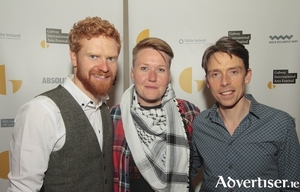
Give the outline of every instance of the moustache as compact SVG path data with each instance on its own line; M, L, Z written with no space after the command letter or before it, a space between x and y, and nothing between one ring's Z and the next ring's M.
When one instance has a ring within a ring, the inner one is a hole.
M90 75L103 76L106 78L113 77L113 75L111 71L106 72L100 71L96 71L98 72L91 72Z

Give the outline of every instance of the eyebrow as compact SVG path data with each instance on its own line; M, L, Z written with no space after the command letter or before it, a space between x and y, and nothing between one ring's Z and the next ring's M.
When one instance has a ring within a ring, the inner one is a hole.
M234 66L236 67L231 67L225 70L239 69L243 70L244 69L240 66ZM219 69L214 69L213 70L209 70L206 72L222 71Z

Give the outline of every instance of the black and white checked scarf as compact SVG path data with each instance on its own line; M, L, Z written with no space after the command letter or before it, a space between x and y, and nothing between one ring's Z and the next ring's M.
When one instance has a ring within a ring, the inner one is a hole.
M135 162L141 173L155 191L179 191L181 192L188 191L188 186L189 158L190 154L189 147L184 127L175 96L175 94L170 84L169 83L167 90L162 99L162 108L159 108L147 110L140 107L137 100L134 85L131 85L124 93L120 103L122 114L122 119L125 136Z

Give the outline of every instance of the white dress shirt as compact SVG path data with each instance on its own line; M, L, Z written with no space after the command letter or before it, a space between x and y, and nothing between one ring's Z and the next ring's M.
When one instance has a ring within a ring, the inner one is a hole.
M13 129L13 133L12 140L10 144L10 172L8 175L10 182L8 192L26 191L39 191L43 184L44 174L48 167L48 163L51 152L61 149L64 144L66 131L62 117L58 108L52 100L45 96L38 96L33 99L21 107L18 112L15 119L15 125ZM97 105L77 87L72 81L73 75L69 75L66 79L62 86L67 89L82 108L89 120L97 136L101 149L102 147L102 122L100 108L102 102L107 100L108 96L103 97Z

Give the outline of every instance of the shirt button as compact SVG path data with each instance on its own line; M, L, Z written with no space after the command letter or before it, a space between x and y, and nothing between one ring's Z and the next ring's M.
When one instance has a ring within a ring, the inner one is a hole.
M233 169L231 168L234 166L230 165L228 167L229 169Z
M103 167L104 171L106 170L106 166Z
M106 180L108 179L105 179L105 183L106 185L108 181Z
M229 191L232 192L233 190L234 189L230 188Z

